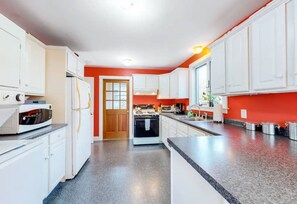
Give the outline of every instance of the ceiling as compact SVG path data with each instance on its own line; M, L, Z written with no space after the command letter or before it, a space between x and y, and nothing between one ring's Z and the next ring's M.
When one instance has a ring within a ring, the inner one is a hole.
M270 0L251 0L245 1L237 0L123 0L31 0L0 0L0 12L22 27L27 31L45 43L51 45L64 45L75 51L90 65L109 67L125 67L121 61L128 58L133 60L130 68L153 68L164 69L176 67L192 55L191 50L195 45L206 45L212 41ZM132 1L134 6L130 7L122 2Z

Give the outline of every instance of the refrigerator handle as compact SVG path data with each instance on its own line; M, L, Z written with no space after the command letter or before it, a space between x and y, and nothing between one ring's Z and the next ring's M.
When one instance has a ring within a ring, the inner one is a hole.
M79 115L79 120L77 129L77 133L79 133L81 124L81 101L80 90L78 84L79 86L78 81L78 79L76 79L76 89L78 96L79 109L78 107Z

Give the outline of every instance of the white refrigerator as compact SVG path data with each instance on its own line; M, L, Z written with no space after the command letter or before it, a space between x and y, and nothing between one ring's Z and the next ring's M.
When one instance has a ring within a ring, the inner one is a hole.
M67 77L67 110L68 130L66 142L66 179L71 179L75 177L88 159L91 154L91 145L92 131L91 104L91 100L90 85L86 82L75 77Z

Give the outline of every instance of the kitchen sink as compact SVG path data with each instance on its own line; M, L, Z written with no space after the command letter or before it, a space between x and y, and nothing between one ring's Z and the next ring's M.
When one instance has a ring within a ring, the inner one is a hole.
M188 121L198 121L205 122L209 122L212 120L206 120L202 118L191 117L187 116L181 116L177 117L179 120Z

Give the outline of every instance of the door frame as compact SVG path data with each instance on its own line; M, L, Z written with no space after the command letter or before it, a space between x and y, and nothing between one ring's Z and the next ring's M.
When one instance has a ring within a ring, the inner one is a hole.
M103 80L107 79L118 80L128 80L129 82L129 128L129 139L133 139L133 110L132 112L133 108L132 106L133 102L132 82L132 76L99 76L99 136L100 140L103 140L103 91L104 93L103 86Z

